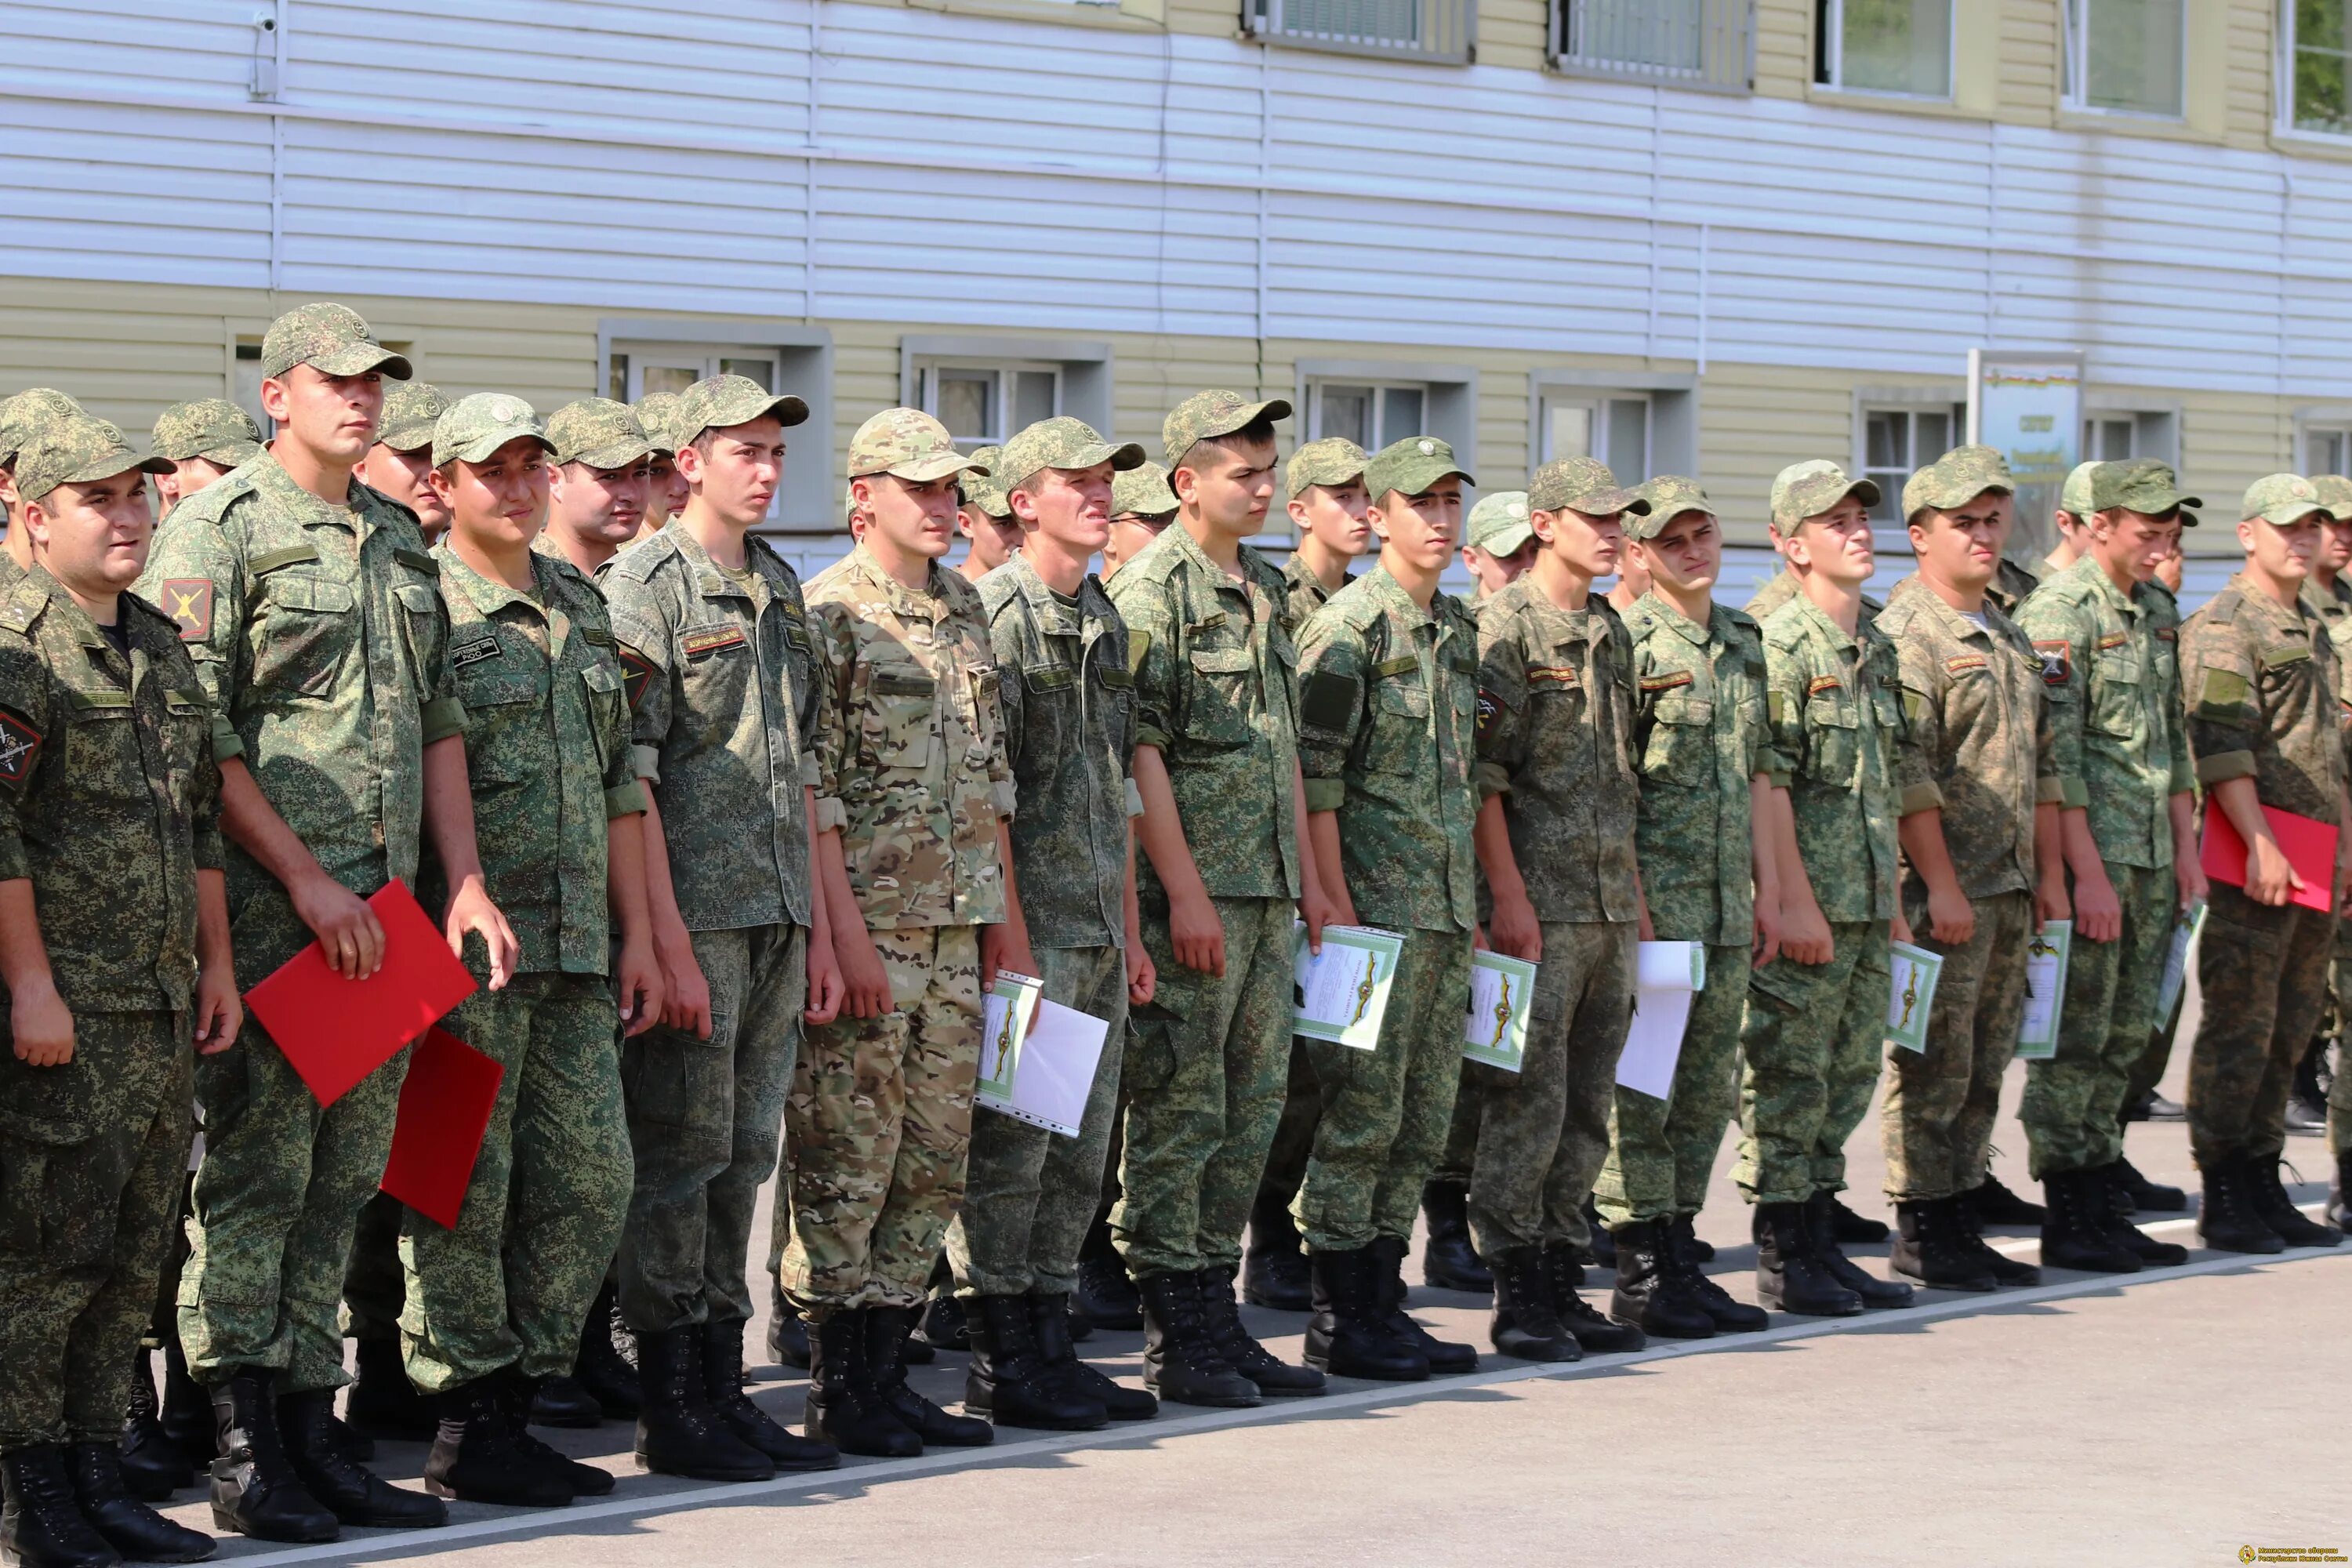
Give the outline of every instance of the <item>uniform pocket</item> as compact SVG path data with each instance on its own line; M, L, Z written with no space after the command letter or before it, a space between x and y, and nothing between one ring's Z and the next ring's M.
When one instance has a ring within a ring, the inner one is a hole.
M346 584L320 579L276 574L263 579L263 616L249 677L254 686L277 694L319 695L332 686L358 637L359 617L354 592ZM434 597L430 589L417 589L430 599Z
M2138 733L2143 715L2142 672L2136 654L2101 654L2093 664L2084 722L2087 731L2112 737L2129 738Z
M1430 692L1419 684L1392 679L1375 681L1372 695L1372 721L1363 760L1367 773L1405 774L1418 773L1429 751L1432 705Z
M125 804L147 799L147 783L133 720L132 698L128 692L104 689L68 691L64 743L65 770L77 790L93 800Z
M1859 721L1855 710L1840 700L1814 698L1804 715L1809 740L1803 774L1814 782L1841 788L1850 787L1854 783L1860 757Z
M877 768L918 771L929 766L936 714L937 681L918 666L863 665L855 700L859 710L861 751L868 762Z
M586 690L590 724L600 771L611 763L611 739L617 734L625 735L623 681L618 671L601 659L582 668L581 677Z
M1187 710L1186 739L1199 745L1231 748L1247 745L1253 738L1251 689L1256 672L1255 660L1248 647L1193 649L1189 661L1192 672Z
M1704 787L1713 783L1713 701L1706 699L1665 696L1656 700L1650 714L1654 721L1643 750L1642 772L1646 778L1685 787Z

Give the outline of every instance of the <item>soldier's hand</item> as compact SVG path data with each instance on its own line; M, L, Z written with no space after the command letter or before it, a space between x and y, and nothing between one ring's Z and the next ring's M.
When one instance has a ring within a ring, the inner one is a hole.
M856 930L836 939L835 952L842 972L844 990L842 1009L854 1018L869 1019L884 1017L894 1010L894 998L887 968L860 921Z
M1807 900L1800 908L1783 910L1784 917L1780 952L1794 962L1812 966L1826 964L1834 957L1834 946L1832 932L1816 902Z
M662 1024L707 1040L712 1034L709 986L681 928L674 944L656 940L656 956L663 976L663 1004L660 1015Z
M1171 945L1176 961L1187 969L1222 978L1225 968L1224 934L1214 907L1205 893L1194 892L1181 900L1171 893L1170 920Z
M479 876L467 879L451 896L445 920L445 932L453 954L463 960L465 937L469 931L484 941L490 970L488 988L493 992L505 988L520 959L520 944L506 919L491 900Z
M2306 885L2276 841L2266 831L2249 844L2245 892L2258 903L2280 908L2291 902L2294 892Z
M232 1047L240 1032L244 1015L234 975L214 967L205 967L200 973L195 995L194 1045L198 1055L215 1056Z
M1330 924L1355 924L1355 916L1352 907L1334 898L1321 885L1310 883L1304 887L1299 904L1300 916L1306 926L1311 952L1320 954L1324 929Z
M625 1026L625 1036L631 1037L643 1034L663 1019L664 992L662 973L649 941L641 936L623 942L616 968L616 986L620 1016Z
M2103 871L2092 877L2077 876L2073 897L2076 934L2093 942L2106 942L2118 939L2121 928L2120 900Z
M352 981L371 977L382 965L385 942L383 927L367 902L322 873L289 890L296 913L315 935L330 965L340 976Z
M2056 921L2067 921L2073 918L2073 903L2062 876L2056 879L2043 879L2038 881L2035 895L2035 910L2037 921L2045 923Z
M73 1017L51 982L17 988L12 994L11 1014L16 1056L32 1067L53 1067L69 1064L74 1055L75 1035Z
M1760 893L1754 900L1752 920L1751 968L1759 968L1769 963L1783 951L1782 920L1778 900Z
M1139 1006L1150 1003L1156 993L1156 965L1139 940L1130 938L1125 951L1129 996L1131 1005Z
M1496 952L1530 963L1541 962L1543 942L1541 928L1531 903L1523 890L1508 895L1497 889L1494 899L1494 908L1489 928L1489 939Z
M1977 916L1969 900L1955 886L1940 889L1930 886L1927 896L1928 929L1935 940L1950 947L1963 947L1971 938L1977 923Z
M2179 910L2185 912L2195 904L2208 899L2210 895L2210 881L2196 857L2177 857L2174 863ZM2062 915L2053 918L2065 918Z
M812 933L807 948L803 1024L814 1026L830 1023L837 1017L844 1001L844 981L837 954L828 931Z

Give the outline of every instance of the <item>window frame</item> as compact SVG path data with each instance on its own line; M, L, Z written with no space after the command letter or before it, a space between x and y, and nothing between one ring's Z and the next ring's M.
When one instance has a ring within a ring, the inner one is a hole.
M2299 123L2296 94L2298 38L2297 0L2280 0L2279 48L2275 62L2274 101L2277 105L2274 130L2278 135L2289 138L2314 138L2335 144L2352 142L2352 115L2347 115L2346 129L2335 131L2307 127ZM2347 50L2347 91L2352 91L2352 50Z
M928 374L942 368L1051 368L1057 373L1056 413L1080 418L1104 437L1115 439L1115 362L1112 345L1105 340L1038 336L909 333L899 339L899 404L922 408Z
M1468 65L1476 62L1477 0L1421 0L1419 37L1411 45L1379 40L1365 34L1320 33L1289 25L1285 15L1286 7L1300 0L1242 0L1241 36L1260 45L1436 64ZM1438 14L1437 26L1432 26L1432 14Z
M2088 7L2097 0L2061 0L2059 48L2061 77L2061 108L2066 114L2116 118L2155 123L2187 123L2189 108L2189 33L2193 0L2180 0L2179 76L2178 107L2170 110L2107 107L2090 104L2084 95L2087 83ZM2293 0L2281 0L2291 26Z
M1630 487L1664 473L1698 478L1702 469L1699 445L1700 378L1694 374L1591 370L1570 367L1538 367L1528 374L1527 448L1530 469L1549 458L1549 408L1559 401L1605 404L1612 399L1643 399L1648 404L1647 472L1640 475L1615 474L1621 485Z
M1402 434L1426 434L1447 441L1465 468L1476 472L1478 372L1474 365L1449 363L1306 358L1294 364L1293 427L1300 443L1315 426L1315 397L1321 384L1418 386L1423 391L1423 430Z
M2181 406L2177 401L2102 394L2086 388L2081 415L2083 426L2127 419L2133 423L2131 458L2153 458L2178 468L2179 462ZM2080 433L2084 438L2078 451L2080 460L2091 460L2087 428Z
M1023 374L1043 374L1053 377L1052 417L1064 412L1065 366L1058 361L1033 359L986 360L971 356L917 356L915 363L916 394L908 405L940 418L938 403L940 378L944 373L977 374L991 378L990 421L995 432L974 437L956 437L958 448L968 451L1003 442L1023 426L1015 423L1013 379Z
M1816 24L1814 88L1839 93L1906 103L1957 104L1959 65L1958 19L1963 0L1947 0L1946 83L1941 93L1918 93L1897 89L1853 86L1843 81L1843 13L1846 0L1819 0L1813 9Z
M1854 395L1850 475L1880 484L1883 506L1892 510L1887 517L1873 516L1874 538L1880 551L1909 552L1910 546L1901 504L1901 489L1911 473L1941 455L1941 451L1919 455L1916 422L1907 429L1908 460L1890 486L1876 477L1895 471L1869 463L1868 426L1872 415L1901 414L1914 420L1921 414L1944 413L1948 419L1948 447L1963 443L1967 430L1967 387L1964 382L1909 386L1856 388Z
M1370 438L1360 444L1370 453L1406 436L1432 434L1428 427L1433 393L1430 383L1420 379L1398 377L1374 378L1319 375L1307 378L1305 397L1297 414L1301 441L1318 440L1332 433L1323 428L1325 394L1333 387L1364 391L1372 397L1372 429ZM1423 418L1418 428L1408 431L1388 431L1386 393L1409 390L1422 400Z
M1759 29L1754 0L1700 0L1703 7L1738 12L1742 38L1733 52L1738 56L1736 77L1726 60L1710 61L1703 43L1699 66L1690 69L1623 60L1575 49L1576 13L1593 0L1549 0L1550 22L1548 58L1552 70L1569 76L1670 86L1690 90L1744 96L1754 94ZM1719 25L1702 16L1702 29Z
M2309 476L2324 472L2352 474L2352 405L2322 405L2297 410L2294 416L2293 471ZM2344 450L2341 467L2329 468L2314 462L2310 443L2315 435L2331 436L2344 440Z

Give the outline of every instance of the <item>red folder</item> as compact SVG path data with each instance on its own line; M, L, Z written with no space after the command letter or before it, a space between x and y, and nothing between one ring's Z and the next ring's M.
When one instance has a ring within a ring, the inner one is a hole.
M2336 826L2263 805L2262 810L2273 836L2305 885L2292 895L2289 902L2325 912L2330 911L2339 832ZM2205 815L2205 830L2200 857L2201 865L2210 880L2244 888L2248 856L2247 846L2218 804L2209 801Z
M449 949L443 934L400 880L394 879L368 900L386 934L383 965L367 980L351 981L335 973L316 941L247 993L246 1003L323 1107L332 1104L478 988L474 978Z
M429 1027L410 1060L401 1094L394 1136L380 1189L447 1229L456 1226L503 1079L503 1066L437 1027Z

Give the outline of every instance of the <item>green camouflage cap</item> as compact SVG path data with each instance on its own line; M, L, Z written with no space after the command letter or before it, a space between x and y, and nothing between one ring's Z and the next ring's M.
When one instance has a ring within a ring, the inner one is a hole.
M111 423L81 413L44 426L19 454L15 470L15 485L21 500L36 503L62 484L89 482L109 479L134 468L149 473L173 472L173 462L161 457L142 457L132 448L121 430Z
M1286 473L1287 499L1296 500L1308 488L1316 485L1340 486L1363 478L1370 456L1352 440L1334 437L1306 443L1296 450L1289 460Z
M1388 445L1368 459L1365 470L1366 488L1375 502L1392 490L1410 496L1423 493L1447 475L1458 476L1467 484L1475 487L1476 480L1456 462L1451 445L1435 437L1406 437Z
M2144 458L2100 463L2091 476L2091 509L2095 512L2122 508L2155 517L2181 507L2202 508L2202 500L2180 494L2172 467L2156 458Z
M0 401L0 467L7 467L45 431L69 418L87 416L80 405L69 395L50 388L35 386Z
M563 405L547 420L545 431L557 463L581 463L596 469L619 469L636 464L657 448L626 404L592 395Z
M1907 520L1923 509L1943 510L1963 505L1991 489L2012 494L2015 487L2005 462L1994 448L1979 446L1957 447L1914 473L1906 483L1901 500L1903 516Z
M2352 521L2352 479L2340 475L2311 475L2311 482L2333 517L2339 521Z
M1146 461L1132 469L1118 474L1114 478L1111 514L1114 518L1129 514L1150 518L1162 517L1178 510L1180 503L1169 482L1169 470L1159 463Z
M156 456L173 460L200 458L233 468L262 451L262 435L251 416L236 405L222 398L206 398L173 405L156 418L150 446Z
M395 452L409 453L431 447L435 424L450 405L446 395L434 384L412 380L390 390L383 398L376 442Z
M992 482L1002 491L1009 491L1042 469L1079 470L1108 461L1117 472L1130 469L1146 460L1142 447L1137 443L1112 444L1080 419L1065 416L1039 421L1016 433L1003 446L998 458L990 464Z
M1622 526L1627 539L1643 540L1656 537L1672 520L1694 510L1713 516L1716 509L1696 481L1684 476L1661 475L1633 488L1633 496L1647 509L1638 511L1630 508Z
M2258 517L2282 527L2316 512L2331 518L2334 514L2311 479L2291 473L2275 473L2256 480L2245 492L2241 516L2250 520Z
M1877 505L1882 498L1880 489L1872 480L1850 479L1842 468L1825 459L1812 459L1786 467L1776 476L1769 497L1772 520L1784 537L1803 520L1827 512L1849 494L1856 496L1866 507Z
M682 400L676 393L656 392L644 395L631 406L654 449L674 454L692 438L682 437L677 428L682 416Z
M298 364L309 363L328 375L355 375L373 369L395 380L408 380L413 374L409 360L375 342L365 321L358 313L341 304L320 302L299 307L280 316L268 329L262 345L260 368L263 378L278 378Z
M1591 457L1570 457L1543 465L1531 478L1528 489L1529 505L1535 510L1549 511L1571 509L1590 516L1603 516L1647 506L1633 490L1621 487L1608 466Z
M682 444L689 444L707 430L743 425L772 414L784 427L795 426L810 417L807 404L797 396L772 393L750 377L724 374L696 382L680 397L680 405L673 430Z
M512 440L528 437L552 452L554 447L544 425L528 402L508 394L481 393L467 395L446 410L436 422L432 448L432 465L438 468L456 459L476 463L486 459Z
M1465 521L1464 542L1498 558L1515 555L1534 535L1527 490L1509 490L1481 497L1472 508Z
M848 472L852 479L884 473L918 484L967 472L989 473L989 467L957 450L948 428L933 416L915 408L897 407L879 412L862 424L853 437L848 451Z
M2092 503L2092 476L2101 465L2097 460L2081 462L2070 471L2062 487L2057 509L2079 519L2087 519L2095 510Z
M971 460L983 468L967 471L961 479L960 484L967 503L991 518L1006 519L1013 514L1003 487L992 477L1003 451L1003 447L992 445L975 449L971 455Z
M1233 391L1211 390L1198 393L1180 403L1162 421L1163 448L1166 465L1173 469L1198 441L1234 433L1262 418L1274 422L1289 417L1292 405L1280 398L1253 401Z

